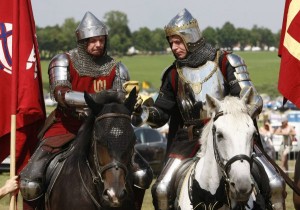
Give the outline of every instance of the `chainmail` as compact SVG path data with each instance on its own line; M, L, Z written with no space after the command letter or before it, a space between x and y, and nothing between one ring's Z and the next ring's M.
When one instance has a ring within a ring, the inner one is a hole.
M193 52L188 54L186 59L178 60L176 60L178 66L181 67L186 66L194 68L198 67L201 65L205 64L207 60L212 60L215 58L217 49L211 46L209 43L205 42L204 38L201 38L199 42L200 42L200 44L198 48L193 51Z
M114 154L122 155L122 154L130 152L136 140L134 132L130 122L127 118L117 117L113 117L111 118L106 118L96 122L94 133L94 137L97 141L99 143L103 146L108 148L110 152L114 151L116 153Z
M87 53L86 50L87 42L80 42L77 44L77 48L74 49L69 51L71 61L75 69L81 77L82 76L88 76L96 78L96 77L109 75L111 71L116 64L116 61L105 53L103 56L99 57L92 56Z

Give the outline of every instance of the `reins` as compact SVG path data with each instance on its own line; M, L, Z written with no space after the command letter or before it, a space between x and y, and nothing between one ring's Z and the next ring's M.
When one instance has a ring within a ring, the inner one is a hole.
M100 166L98 157L97 152L97 141L94 141L95 137L94 135L92 144L93 150L93 157L96 173L93 171L90 165L88 160L86 158L86 165L87 165L92 177L93 183L97 185L100 181L104 184L104 181L102 175L104 172L110 169L114 168L115 170L119 170L119 168L123 170L125 175L125 179L127 179L128 171L127 167L122 163L118 161L114 161L107 164L103 166ZM95 122L100 121L107 118L123 118L127 119L131 121L131 119L129 115L118 113L109 113L101 115L95 119ZM101 205L97 200L90 192L85 183L82 177L82 175L79 164L78 162L78 166L80 177L84 187L88 193L94 203L97 207L99 210L101 207ZM98 187L97 188L99 191Z
M114 168L117 170L120 168L124 170L125 176L127 179L128 172L127 167L122 163L118 161L114 161L103 166L100 166L98 156L96 155L97 153L97 142L95 141L93 141L94 148L94 152L93 157L96 170L102 183L103 183L103 181L102 174L107 170ZM108 118L124 118L130 120L131 120L130 116L125 114L117 113L109 113L101 115L95 119L95 122L98 121ZM94 136L93 138L95 139Z

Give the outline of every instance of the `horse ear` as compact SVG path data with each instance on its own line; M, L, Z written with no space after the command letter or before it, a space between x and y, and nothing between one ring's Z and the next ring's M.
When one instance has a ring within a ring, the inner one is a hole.
M245 88L241 91L240 95L242 96L241 100L246 104L248 104L249 101L252 97L254 93L253 87L250 86L249 88Z
M100 111L102 107L101 105L97 104L91 95L86 92L84 92L84 97L87 104L89 108L90 108L94 115L97 115Z
M219 109L220 105L219 99L218 101L216 98L215 98L207 94L206 95L206 99L207 105L209 110L215 110Z
M129 95L126 99L124 103L124 104L130 112L131 113L134 111L134 107L137 101L137 94L136 87L134 87L129 94Z

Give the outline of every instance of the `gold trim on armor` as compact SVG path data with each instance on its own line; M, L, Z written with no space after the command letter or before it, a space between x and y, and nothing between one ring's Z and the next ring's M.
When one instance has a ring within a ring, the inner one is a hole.
M176 27L169 26L165 26L165 28L164 29L167 36L170 36L175 34L179 31L191 28L198 28L198 23L196 19L194 19L188 22L189 23L184 24L181 26L174 26Z

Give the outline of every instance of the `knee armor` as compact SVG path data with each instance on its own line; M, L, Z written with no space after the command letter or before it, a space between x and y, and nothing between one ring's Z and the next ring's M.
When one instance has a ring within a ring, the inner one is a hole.
M284 180L276 170L268 161L265 156L256 156L255 159L259 161L262 165L267 175L269 180L270 192L270 200L273 209L284 209L285 205L285 201L286 193L285 189L286 185ZM257 154L261 153L261 152L258 147L254 147Z
M34 153L29 162L23 170L21 171L20 176L20 190L24 199L28 201L32 201L37 199L43 195L45 189L44 188L44 175L45 169L47 165L53 156L53 154L52 153L48 151L43 149L42 144L41 144Z
M153 172L151 168L148 164L142 157L140 154L135 151L134 155L133 156L133 164L135 167L133 168L135 168L133 172L133 178L134 186L136 186L138 188L144 189L148 189L150 186L152 182L153 178Z
M153 186L151 190L152 191L153 203L155 207L155 209L163 210L167 210L172 208L172 204L174 201L174 194L171 193L174 192L174 176L178 170L183 160L175 158L170 158L166 164L166 165L158 178L156 182Z
M37 181L30 181L25 179L21 179L20 182L20 190L23 198L28 201L32 201L36 200L41 197L44 193L43 185L41 182Z

